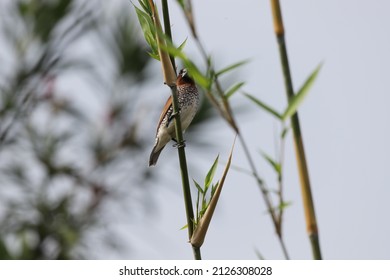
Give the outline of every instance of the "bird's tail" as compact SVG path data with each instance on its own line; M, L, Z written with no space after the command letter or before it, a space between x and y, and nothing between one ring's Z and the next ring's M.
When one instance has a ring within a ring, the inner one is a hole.
M149 162L149 166L155 166L159 157L159 156L161 152L165 146L164 146L160 149L157 151L156 150L157 146L156 144L153 148L152 153L151 151Z

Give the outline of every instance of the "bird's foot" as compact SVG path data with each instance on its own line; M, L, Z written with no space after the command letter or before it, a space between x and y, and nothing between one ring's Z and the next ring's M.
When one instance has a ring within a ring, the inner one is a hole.
M176 142L173 146L173 147L182 148L186 147L185 140L181 141L183 142L179 142L174 138L171 139L175 142Z
M181 111L182 110L177 111L179 112L173 113L168 117L168 123L170 123L175 117L180 115Z

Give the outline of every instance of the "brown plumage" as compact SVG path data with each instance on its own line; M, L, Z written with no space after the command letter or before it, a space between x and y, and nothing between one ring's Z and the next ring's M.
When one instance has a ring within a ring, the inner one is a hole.
M193 80L188 76L186 68L179 72L176 83L177 87L177 93L179 104L181 124L183 132L187 128L193 119L197 111L199 104L199 93ZM170 95L161 113L156 132L156 141L150 156L149 162L149 166L153 166L156 165L159 155L165 146L170 140L175 138L175 132L174 123L172 115L173 111L172 102L172 98Z

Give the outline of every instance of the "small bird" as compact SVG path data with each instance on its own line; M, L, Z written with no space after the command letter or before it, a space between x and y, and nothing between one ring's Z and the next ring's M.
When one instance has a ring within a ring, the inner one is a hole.
M182 130L184 131L189 126L195 115L198 109L200 101L198 90L193 80L188 75L187 69L182 69L179 73L176 82L180 117ZM172 96L170 96L167 101L160 116L157 128L155 144L151 153L149 162L149 166L153 166L156 165L159 155L165 146L171 139L176 141L175 138L175 131L173 110L172 101Z

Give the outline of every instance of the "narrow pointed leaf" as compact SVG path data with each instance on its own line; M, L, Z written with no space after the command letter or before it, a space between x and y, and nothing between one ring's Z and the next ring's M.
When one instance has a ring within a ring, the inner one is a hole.
M142 0L138 1L140 5L141 5L145 12L146 12L150 15L152 14L150 6L148 1L140 1Z
M205 190L209 187L213 179L215 173L219 158L219 155L218 155L215 160L212 166L208 172L205 179Z
M279 176L281 172L281 167L280 163L277 162L268 155L265 153L263 152L261 153L263 157L273 168L277 173Z
M285 202L287 201L283 202L283 203L278 205L278 209L282 211L283 210L288 207L292 205L292 202L290 201Z
M201 193L198 191L197 195L196 204L196 214L195 221L197 222L200 218L199 208L200 196Z
M154 53L148 52L148 55L154 59L158 60L159 62L160 60L160 58L158 53Z
M181 49L180 47L178 48L173 45L169 40L167 40L165 45L161 47L169 53L169 54L182 60L185 66L196 83L202 87L207 89L211 87L212 82L208 77L204 76L198 68L186 55Z
M264 110L271 114L277 118L281 120L282 119L282 115L268 105L267 105L263 102L251 95L247 93L244 93L244 95L250 99L252 101L259 106Z
M152 51L149 55L154 58L158 60L159 60L158 50L156 38L156 32L154 24L149 14L134 6L144 37L147 43L150 47Z
M245 60L238 62L234 64L227 66L227 67L220 70L214 75L219 76L226 73L227 72L228 72L245 64L248 63L248 60Z
M308 93L315 81L321 68L322 64L320 64L311 74L297 93L295 96L290 99L289 104L284 113L282 117L283 121L289 118L293 115L294 115Z
M182 52L186 44L188 38L187 38L183 41L184 42L180 44L178 48L178 50Z
M219 180L215 185L213 184L211 191L211 198L212 198L215 192L218 187L219 183Z
M229 98L236 92L245 84L244 82L240 82L240 83L235 84L226 91L225 96L228 99Z
M184 0L177 0L177 1L183 10L184 12L185 7Z
M194 183L199 192L203 194L204 192L204 191L200 185L194 180L193 181Z

